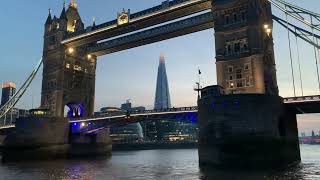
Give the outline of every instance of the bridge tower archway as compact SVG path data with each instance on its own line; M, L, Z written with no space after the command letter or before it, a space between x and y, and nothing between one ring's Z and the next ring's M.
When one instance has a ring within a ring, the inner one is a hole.
M96 68L96 57L88 54L84 47L71 47L61 44L61 41L70 33L84 30L84 25L78 12L77 6L70 4L67 10L64 7L59 18L55 17L51 18L51 13L50 11L45 24L43 59L43 76L42 85L41 108L49 109L52 116L59 117L64 117L65 105L69 107L73 104L69 102L82 102L80 103L73 103L76 104L81 104L82 109L81 114L83 116L88 117L93 115L94 107L95 80Z

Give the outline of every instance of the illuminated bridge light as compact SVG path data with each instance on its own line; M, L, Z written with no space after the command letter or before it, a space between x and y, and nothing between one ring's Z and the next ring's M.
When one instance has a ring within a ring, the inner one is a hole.
M68 53L71 54L74 52L74 48L68 48Z
M239 101L236 100L234 103L236 106L237 107L241 106L240 105Z
M86 126L86 123L84 122L82 122L80 126L82 128Z
M222 103L222 108L225 108L226 106L226 102L224 100Z
M74 126L77 126L77 123L73 123Z

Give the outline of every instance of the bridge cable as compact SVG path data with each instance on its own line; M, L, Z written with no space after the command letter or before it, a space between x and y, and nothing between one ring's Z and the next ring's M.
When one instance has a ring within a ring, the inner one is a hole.
M317 49L315 45L314 47L314 52L316 63L317 73L318 79L319 93L320 91L320 83L319 70L318 59L319 51L317 56ZM313 42L316 43L315 35L314 30L314 29L311 25L311 29L313 40ZM311 22L312 23L313 23L313 19L311 15L310 14Z
M268 0L270 3L283 12L287 13L288 15L306 25L313 28L318 31L320 31L320 25L314 24L303 17L301 14L309 15L316 18L316 19L320 21L320 14L312 12L308 10L294 5L286 2L282 0ZM287 8L290 8L291 11L288 11Z
M300 54L299 50L298 39L297 35L296 35L295 35L296 44L297 52L298 63L299 71L300 82L302 97L304 94L303 87L302 76L301 69ZM295 30L296 33L297 34L296 29Z
M0 119L7 116L7 114L18 102L24 94L28 88L35 77L41 66L43 62L43 59L41 58L38 63L33 70L26 80L16 93L10 98L8 102L3 105L0 109Z
M294 97L296 97L296 94L295 81L294 73L293 64L292 50L291 46L290 33L289 28L288 17L287 12L285 12L287 24L287 29L288 33L286 34L288 34L289 48L290 55L291 69L292 78L293 86L294 93ZM319 83L319 87L320 89L320 85ZM285 8L287 9L286 5Z

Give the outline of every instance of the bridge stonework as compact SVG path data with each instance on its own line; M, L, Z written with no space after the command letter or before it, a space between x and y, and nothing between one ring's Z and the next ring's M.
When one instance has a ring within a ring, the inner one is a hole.
M273 44L272 35L272 21L271 4L266 0L212 0L212 4L215 26L214 24L215 34L216 54L217 80L218 84L225 89L226 94L253 93L278 95L278 88L276 78L276 71Z
M94 102L95 84L96 61L96 57L92 55L88 55L85 49L81 47L71 48L60 43L69 33L80 31L84 29L84 26L76 6L70 5L68 9L63 8L59 19L55 15L52 19L50 12L45 25L43 59L43 75L41 101L41 108L49 109L52 116L59 117L63 117L68 110L67 105L71 110L68 115L71 116L84 116L88 117L93 115Z
M283 103L283 99L278 94L272 34L272 21L271 4L266 0L212 0L213 13L215 24L217 78L218 86L205 87L201 92L201 97L198 101L199 135L199 162L201 167L209 166L236 167L263 167L286 166L290 164L300 162L300 154L297 125L297 120L294 112Z

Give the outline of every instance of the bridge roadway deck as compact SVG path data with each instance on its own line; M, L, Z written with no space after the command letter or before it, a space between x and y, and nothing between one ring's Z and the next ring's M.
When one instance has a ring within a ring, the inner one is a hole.
M157 27L143 31L117 38L100 43L93 45L88 47L88 53L93 55L100 56L124 50L157 42L192 33L212 28L214 26L212 13L208 12L182 20Z
M163 118L179 120L196 121L195 117L197 116L197 107L184 107L180 108L175 108L159 110L149 110L137 112L123 113L108 115L101 117L88 118L74 119L70 120L70 123L77 123L77 126L80 126L84 122L86 126L91 124L98 123L100 127L104 128L106 127L119 126L123 126L128 124L137 122L148 119L157 120ZM320 95L315 96L310 96L298 97L284 98L284 102L289 109L295 111L296 114L320 113ZM0 135L9 132L15 128L14 124L8 125L0 126Z
M78 46L91 43L97 42L106 39L122 35L128 33L160 24L167 22L193 14L211 9L211 0L174 0L172 1L164 2L160 5L135 13L130 15L130 19L129 23L121 25L117 25L117 20L113 20L93 27L89 27L82 31L76 32L71 34L61 42L68 46Z

